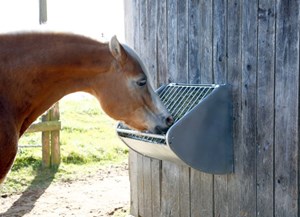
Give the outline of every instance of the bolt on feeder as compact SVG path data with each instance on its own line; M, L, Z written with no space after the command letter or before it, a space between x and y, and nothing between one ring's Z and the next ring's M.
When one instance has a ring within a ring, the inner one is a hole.
M168 130L166 134L157 134L145 133L128 128L125 124L119 123L117 127L117 132L122 141L129 147L135 151L145 156L177 163L187 165L200 171L215 174L224 174L233 172L233 157L232 134L232 105L229 85L221 85L211 84L207 85L181 84L172 83L165 86L160 87L157 92L160 98L174 118L174 123Z

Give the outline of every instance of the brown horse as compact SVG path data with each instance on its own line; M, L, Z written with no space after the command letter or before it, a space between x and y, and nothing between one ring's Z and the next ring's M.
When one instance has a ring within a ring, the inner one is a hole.
M149 84L144 68L136 54L129 47L121 45L114 36L109 43L101 43L85 37L68 34L32 33L25 34L10 34L0 36L0 183L2 182L12 165L17 152L17 144L20 137L35 119L66 94L78 91L85 91L95 96L99 101L103 109L110 117L124 122L128 125L138 130L147 130L151 132L163 132L172 124L173 120Z

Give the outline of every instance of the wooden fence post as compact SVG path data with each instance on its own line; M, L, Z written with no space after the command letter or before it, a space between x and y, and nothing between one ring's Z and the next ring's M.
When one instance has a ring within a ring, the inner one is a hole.
M49 139L50 135L50 131L42 131L42 166L43 168L48 167L50 167L51 162L50 159L50 143ZM49 121L50 117L48 112L42 116L42 122L46 122Z
M46 23L47 21L47 0L39 0L39 23L42 24Z
M59 142L60 132L59 130L53 130L55 131L51 131L51 165L54 166L58 166L60 163L60 146ZM60 114L59 113L59 105L57 102L50 111L50 120L53 121L58 121L59 119Z
M61 124L59 120L60 116L59 111L59 103L56 103L52 108L47 111L47 113L42 116L42 122L32 124L27 130L26 133L42 132L42 167L48 167L52 166L57 167L60 163L60 136ZM29 147L27 146L22 146L25 147Z

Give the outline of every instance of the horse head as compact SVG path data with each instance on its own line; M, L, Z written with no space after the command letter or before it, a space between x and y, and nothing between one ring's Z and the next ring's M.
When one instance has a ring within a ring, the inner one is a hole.
M102 108L110 117L123 122L131 127L141 131L148 131L154 133L159 133L164 132L173 124L173 119L163 104L158 96L154 91L147 75L146 69L137 54L129 47L119 43L116 37L113 37L109 43L109 48L113 61L111 65L111 70L100 77L106 76L105 82L101 84L101 91L96 92L96 96L99 100Z

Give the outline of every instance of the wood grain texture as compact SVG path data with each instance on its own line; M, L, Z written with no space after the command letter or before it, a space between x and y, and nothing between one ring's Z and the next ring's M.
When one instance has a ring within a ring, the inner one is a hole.
M298 132L299 116L299 28L299 1L277 1L276 42L276 46L275 99L275 173L274 179L275 187L275 210L276 216L281 217L286 216L293 217L298 216L298 205L299 195L298 183L299 169L298 164L299 158L298 154L299 136Z
M51 159L50 144L50 132L48 131L44 131L46 132L42 132L42 165L43 168L47 168L50 167L51 163ZM48 121L49 119L49 113L42 115L42 122Z
M163 160L162 165L162 177L161 190L162 188L161 197L161 217L180 217L180 201L179 186L180 166L174 164Z
M178 31L177 24L177 0L171 0L167 1L167 53L167 62L168 66L167 77L167 82L176 82L176 80L179 75L178 76L177 65L177 35Z
M214 78L213 82L219 84L228 83L227 78L227 16L227 8L226 1L220 0L215 0L213 6L213 78ZM228 217L228 190L227 175L214 175L213 192L213 202L214 216L224 217Z
M168 44L167 37L168 39L167 30L167 1L159 1L157 7L157 58L157 62L158 86L160 86L167 83L167 78L168 66L167 62L168 56L167 52L168 50Z
M242 108L241 113L241 123L242 133L241 142L238 152L242 160L236 163L241 167L236 171L239 176L239 190L240 197L244 202L239 204L239 214L247 216L256 216L256 111L256 86L257 58L257 5L255 1L250 2L244 2L241 9L243 15L242 19L241 40L242 57L241 62L242 62L241 95L241 104Z
M201 53L201 48L200 39L202 34L199 25L200 15L201 17L200 2L197 0L192 0L190 1L189 2L189 9L188 13L189 17L188 46L188 79L190 83L194 83L196 84L200 83L200 77L201 63L200 59Z
M168 77L168 54L167 56L168 48L168 44L167 37L168 39L167 18L167 1L157 1L157 17L156 30L157 42L156 46L157 52L156 56L157 64L157 77L158 75L157 82L158 86L160 86L167 83ZM162 209L163 205L163 192L162 188L163 184L163 168L162 161L158 160L152 160L152 192L155 202L154 200L152 204L153 210L153 217L155 216L162 217L163 215Z
M257 144L257 199L257 216L266 217L270 217L274 215L274 188L273 184L274 170L273 172L274 164L274 116L274 92L275 52L275 1L269 0L265 0L259 1L258 10L258 30L257 71Z
M53 130L55 131L51 131L51 165L57 167L58 167L61 161L60 148L60 130ZM50 111L50 119L54 121L58 121L60 118L59 107L59 103L56 103L52 108Z
M242 216L240 212L240 202L244 196L238 191L241 191L240 183L243 181L243 177L241 175L241 171L243 167L243 159L241 154L239 153L243 151L242 146L241 112L242 108L241 101L241 81L242 77L241 68L241 57L242 53L241 40L242 21L241 2L238 0L234 0L232 1L228 1L227 10L228 10L227 19L227 62L227 73L228 81L232 86L233 117L233 130L234 162L234 173L229 175L228 176L228 212L228 217L235 216Z
M138 155L130 156L131 173L132 214L136 216L151 217L187 216L192 217L268 217L299 216L299 94L299 25L300 15L299 0L251 0L247 1L229 0L216 0L212 1L198 0L183 1L175 0L142 0L126 0L129 4L125 10L125 17L130 17L131 22L128 36L135 48L142 56L151 72L156 73L153 77L155 83L159 85L171 82L204 83L229 83L232 89L233 113L234 174L216 175L206 174L186 167L163 161L146 159Z
M199 39L200 41L200 47L199 45L200 53L200 62L199 60L200 68L200 83L205 83L212 82L213 80L213 19L213 1L200 0L200 19L198 24L200 29L201 35Z
M200 37L198 37L199 42L200 56L199 62L200 64L199 78L197 79L201 84L213 83L213 37L212 39L213 31L213 2L211 1L199 0L200 17L199 24L200 33ZM214 212L213 205L214 207L213 194L213 182L214 178L213 175L204 173L191 169L191 177L194 177L191 181L191 216L202 216L213 217ZM193 192L199 192L199 194L193 194ZM194 83L191 79L189 82ZM198 179L198 182L193 181ZM199 197L199 199L195 198Z
M188 39L189 41L188 17L189 1L177 1L177 12L178 16L177 23L177 27L178 31L177 36L177 71L176 82L183 83L188 83ZM190 217L190 209L186 208L190 206L190 179L189 181L190 173L190 168L186 166L179 166L179 174L180 174L178 182L179 182L179 217ZM182 145L188 145L187 143Z
M139 27L138 29L139 23L139 0L124 0L124 9L127 14L130 14L130 16L126 16L125 23L125 35L126 43L136 50L139 46L139 42L137 41L139 38ZM139 186L138 181L139 177L143 175L139 172L138 168L140 164L138 164L138 154L130 149L129 154L129 177L131 185L130 190L130 213L135 216L138 216L139 212Z

